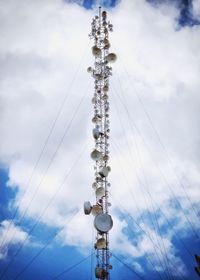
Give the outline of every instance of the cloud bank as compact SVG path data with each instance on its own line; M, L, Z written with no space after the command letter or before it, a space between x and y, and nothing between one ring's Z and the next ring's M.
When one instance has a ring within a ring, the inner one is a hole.
M26 232L24 231L19 227L14 225L15 224L9 221L5 220L0 224L0 242L1 246L0 255L0 260L2 259L6 259L8 254L8 252L10 245L14 245L19 244L26 241L27 239L27 244L28 242L28 236Z

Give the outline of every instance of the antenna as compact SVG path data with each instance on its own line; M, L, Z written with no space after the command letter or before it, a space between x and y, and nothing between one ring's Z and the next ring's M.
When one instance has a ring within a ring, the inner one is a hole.
M108 52L110 48L109 33L113 31L113 25L107 19L107 11L102 11L100 6L99 8L99 14L94 17L91 24L91 32L89 36L94 42L92 49L93 54L95 59L94 63L94 67L88 67L88 71L94 79L94 95L92 99L94 110L94 115L92 119L94 126L92 133L95 143L95 148L91 153L91 157L95 162L94 166L95 176L92 186L95 192L96 200L94 206L88 201L84 203L84 213L88 216L91 212L94 216L94 226L96 230L96 240L94 245L96 252L97 261L95 271L95 275L97 279L103 279L110 280L110 270L112 266L110 263L109 238L109 232L113 225L113 221L111 215L109 215L109 206L112 206L109 202L108 191L110 184L107 178L111 169L108 164L109 158L109 135L110 131L109 124L109 78L112 74L112 68L109 64L115 62L117 58L116 54Z

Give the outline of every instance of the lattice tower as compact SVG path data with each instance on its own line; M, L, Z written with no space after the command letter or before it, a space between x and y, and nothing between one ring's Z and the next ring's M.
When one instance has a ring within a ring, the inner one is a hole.
M88 201L84 203L84 211L86 215L92 213L94 216L94 226L96 230L96 241L94 245L96 252L97 261L95 271L95 275L97 279L110 279L110 270L112 266L110 263L109 238L109 232L113 225L112 217L109 214L109 208L111 205L109 202L108 189L110 186L108 179L109 172L112 170L108 164L109 160L109 136L110 132L109 113L109 79L112 74L112 69L109 65L117 60L116 54L110 52L109 32L113 32L113 26L108 20L106 11L101 11L101 7L99 7L99 14L94 17L91 24L91 32L88 36L94 41L94 45L91 49L95 59L93 67L88 67L88 71L94 79L94 95L92 99L94 110L94 115L92 119L94 126L92 133L95 143L95 147L91 154L91 157L95 163L94 168L95 176L92 186L95 192L96 200L94 206Z

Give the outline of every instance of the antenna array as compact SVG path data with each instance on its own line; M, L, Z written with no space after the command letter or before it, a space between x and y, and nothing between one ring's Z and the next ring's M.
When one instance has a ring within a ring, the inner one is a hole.
M109 135L110 131L109 124L109 98L108 94L109 88L109 78L112 74L112 69L109 64L116 61L116 54L109 52L110 47L109 36L109 32L113 30L113 25L107 19L107 15L106 11L101 11L101 7L99 7L99 15L96 15L92 21L91 26L91 32L89 37L94 40L94 45L92 48L92 52L95 58L94 67L88 67L88 71L94 79L94 94L92 101L94 108L94 114L92 121L94 124L93 135L95 142L95 147L91 154L91 157L95 162L94 168L95 172L95 179L92 185L95 192L96 200L94 206L88 201L84 203L84 211L86 215L93 214L94 216L94 226L96 230L96 241L94 245L96 252L97 262L95 270L95 275L97 279L110 279L110 270L112 266L110 263L109 238L109 232L113 225L112 217L109 214L109 206L111 206L108 200L108 189L110 185L107 178L111 169L108 165L109 157Z

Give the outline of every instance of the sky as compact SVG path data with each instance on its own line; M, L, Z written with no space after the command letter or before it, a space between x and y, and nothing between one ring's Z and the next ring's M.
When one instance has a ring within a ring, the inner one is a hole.
M95 279L94 273L95 263L94 245L95 231L93 224L93 217L83 215L83 203L88 200L94 203L94 195L92 185L94 178L94 170L90 154L94 146L92 135L92 122L93 110L91 101L93 94L93 80L87 72L87 66L94 66L91 50L93 43L88 36L93 18L101 4L108 12L108 16L114 27L114 32L110 34L111 50L119 56L113 67L113 75L110 82L110 125L111 129L110 144L110 210L114 223L110 236L111 262L113 266L110 279L121 280L126 279L185 279L189 280L198 278L194 271L195 262L194 253L200 254L200 210L199 206L200 196L200 166L199 153L200 137L199 130L200 116L199 112L200 64L200 0L194 0L73 0L20 1L0 0L0 59L1 63L0 76L0 274L0 280Z

